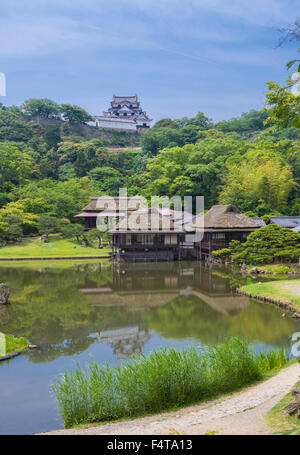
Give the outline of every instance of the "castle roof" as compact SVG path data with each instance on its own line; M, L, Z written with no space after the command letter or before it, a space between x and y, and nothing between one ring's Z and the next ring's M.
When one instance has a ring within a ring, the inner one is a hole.
M123 102L136 103L138 102L138 98L135 94L135 96L115 96L114 94L113 98L113 102L119 103Z

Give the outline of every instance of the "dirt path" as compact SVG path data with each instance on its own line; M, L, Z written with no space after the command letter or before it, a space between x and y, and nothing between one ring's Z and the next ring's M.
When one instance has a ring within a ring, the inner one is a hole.
M264 382L211 402L157 415L121 422L112 423L86 428L54 431L46 434L68 434L75 435L79 434L102 435L142 435L146 434L153 435L184 434L203 434L214 431L218 434L233 434L237 435L256 434L268 434L273 432L264 422L264 417L271 408L286 395L299 378L300 374L300 364L296 363L282 370L275 376Z

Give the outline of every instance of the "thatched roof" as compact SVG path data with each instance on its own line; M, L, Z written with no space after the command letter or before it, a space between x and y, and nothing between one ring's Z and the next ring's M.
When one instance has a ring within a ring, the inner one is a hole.
M173 214L163 215L163 211L159 209L139 210L130 212L127 219L121 220L115 228L108 232L113 233L121 232L140 233L161 232L165 233L172 232L193 232L199 230L209 231L236 230L234 231L245 230L253 230L261 227L260 223L240 213L236 207L231 205L214 205L204 216L204 226L203 225L203 216L195 217L197 221L193 219L193 223L189 222L182 225L174 220Z
M117 210L126 211L126 206L128 211L134 211L142 207L144 207L142 203L141 197L137 196L133 197L117 197L103 196L101 197L92 197L90 203L81 210L84 211L89 211L94 212L106 210L112 211Z
M174 223L170 216L165 216L160 213L157 209L149 209L147 210L140 210L129 213L127 217L119 222L114 228L109 231L109 233L147 233L177 233L182 232L181 226Z
M261 227L258 222L240 213L238 209L234 205L231 204L227 205L216 205L211 208L204 216L204 229L218 229L222 228L227 229L233 228L248 229L253 229Z

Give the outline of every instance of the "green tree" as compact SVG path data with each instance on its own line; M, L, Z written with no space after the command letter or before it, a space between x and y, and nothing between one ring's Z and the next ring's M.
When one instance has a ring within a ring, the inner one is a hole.
M48 241L49 234L57 233L60 229L59 222L57 218L51 216L44 214L46 215L41 215L38 221L38 230L40 234L44 236Z
M234 262L250 264L263 263L269 263L281 261L298 261L300 254L300 235L290 229L281 227L274 224L270 224L253 232L247 237L247 241L243 243L237 248L233 250L232 258Z
M86 141L82 140L79 142L74 142L71 137L67 139L69 140L65 140L60 143L57 149L57 153L60 165L68 164L72 164L75 171L76 177L82 177L88 174L88 172L96 167L105 163L106 156L103 148L93 141Z
M5 223L9 226L10 220L20 220L22 227L22 232L27 233L32 232L36 230L37 222L37 214L31 213L28 204L23 205L18 201L16 202L10 202L4 207L0 209L0 222Z
M78 243L80 243L81 238L84 234L84 229L83 225L76 223L77 224L63 222L61 225L60 229L64 237L69 238L77 237L76 238Z
M215 126L215 128L220 130L224 132L236 132L240 134L251 133L264 130L266 127L265 122L268 117L268 113L264 111L258 111L253 109L247 113L243 113L240 117L236 117L230 120L226 121L218 122Z
M148 131L142 136L141 143L143 150L150 152L153 155L157 155L158 151L163 149L167 147L181 146L184 144L183 139L182 133L180 129L178 129L167 127L154 128Z
M13 214L7 214L6 216L2 218L7 226L8 227L6 235L7 240L16 241L21 239L23 235L22 222L22 220L20 216Z
M176 120L172 120L171 118L164 118L155 123L152 128L160 128L164 127L173 128L179 128L179 126Z
M287 77L287 85L283 87L276 83L271 81L267 82L268 91L266 94L266 103L269 107L264 109L268 115L267 123L271 122L281 128L293 127L300 128L300 96L296 96L287 89L293 87L294 83L292 82L291 77Z
M54 148L56 149L58 145L58 144L61 140L60 132L60 128L59 125L48 125L45 129L43 137L47 145L48 149Z
M90 121L94 121L94 117L89 114L89 113L79 106L67 104L62 104L61 107L61 113L64 120L74 124L85 124Z
M32 157L28 154L21 151L15 146L4 142L0 143L0 192L8 191L12 188L21 184L25 183L26 179L34 176L37 171L37 167Z
M33 132L29 125L21 121L18 114L6 108L2 108L0 111L0 141L17 141L15 142L24 141L28 141L33 136Z
M83 206L87 204L92 193L93 195L92 182L86 177L79 179L72 179L65 181L55 181L51 179L43 179L36 182L30 182L22 186L14 188L11 194L11 198L19 203L30 198L34 195L35 200L37 199L43 201L40 206L41 207L34 212L40 214L47 214L54 217L63 218L65 217L71 219L81 210Z
M239 155L244 152L250 147L249 143L241 138L233 139L230 135L211 129L206 131L201 132L201 137L196 144L187 144L182 147L176 147L160 150L157 156L148 160L146 166L146 171L143 176L146 186L145 190L148 196L155 195L161 196L164 195L170 196L177 195L204 195L206 206L209 207L217 202L222 173L226 160L233 155Z
M89 244L92 248L97 240L97 248L100 248L102 243L102 240L107 237L106 233L101 232L97 229L93 229L89 230L86 236Z
M102 167L97 167L93 169L88 173L88 177L95 182L95 187L102 191L112 195L118 194L119 189L123 184L123 178L121 173L117 170L110 167L104 166Z
M208 118L203 112L199 112L195 117L189 118L185 117L180 119L175 120L178 124L180 127L184 127L190 125L196 126L199 129L206 129L210 127L211 127L212 123L211 119Z
M225 204L231 203L238 206L242 211L255 210L260 200L266 204L265 211L277 210L284 213L287 209L287 204L289 195L295 184L291 168L280 156L264 147L264 143L260 142L254 149L250 150L243 156L232 159L228 159L226 163L226 171L223 177L223 187L219 197L220 203ZM243 197L249 201L248 207L240 203Z
M36 117L37 119L42 118L53 118L58 117L60 112L60 108L58 104L51 100L46 98L42 99L34 99L32 98L25 101L21 108L24 115L31 117Z

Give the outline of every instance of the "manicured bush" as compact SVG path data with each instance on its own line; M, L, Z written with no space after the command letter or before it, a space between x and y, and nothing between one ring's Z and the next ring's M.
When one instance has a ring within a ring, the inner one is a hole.
M283 351L271 352L256 354L246 341L236 337L225 339L223 344L205 347L199 352L194 348L178 350L172 348L155 351L147 356L141 355L120 366L111 367L106 363L103 367L94 361L89 362L86 371L82 370L77 363L75 371L64 372L51 387L52 392L55 396L58 404L58 410L67 428L77 424L102 421L163 411L176 406L180 406L210 399L221 394L227 393L262 379L266 373L275 368L281 368L288 360Z
M231 249L229 248L222 248L224 249L217 250L212 252L213 257L216 259L220 259L225 260L230 258L231 256Z
M61 233L62 233L65 238L72 238L76 237L78 243L80 243L80 241L84 235L84 226L76 223L62 222L60 228Z
M255 231L248 235L246 242L242 243L235 241L231 241L229 247L212 253L214 257L223 258L229 258L235 263L258 264L264 264L280 262L298 262L300 255L300 234L297 233L288 228L284 228L274 224L270 224Z
M270 224L253 232L247 237L247 241L241 245L234 253L232 257L233 261L239 263L244 262L248 264L254 264L269 263L283 261L287 261L297 262L300 255L300 235L290 229L281 227L275 224Z

